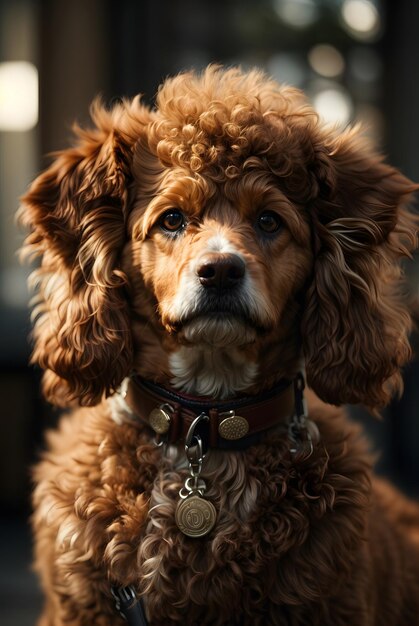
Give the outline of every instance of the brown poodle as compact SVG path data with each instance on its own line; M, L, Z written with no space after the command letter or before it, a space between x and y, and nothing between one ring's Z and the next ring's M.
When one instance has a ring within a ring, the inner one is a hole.
M186 73L166 81L158 92L156 110L150 110L137 98L106 109L98 102L93 107L94 129L77 129L74 147L61 152L25 195L20 217L30 231L24 250L41 261L32 278L35 291L34 361L44 369L44 393L52 403L72 408L48 436L48 449L36 470L35 508L36 564L47 597L41 626L109 626L124 623L118 609L134 624L164 625L414 626L419 623L419 508L373 476L368 448L359 431L334 404L362 403L375 412L402 388L400 369L408 359L410 318L400 299L400 259L416 247L416 221L407 206L417 186L373 153L356 128L339 133L322 125L300 91L275 84L260 72L210 67L201 75ZM307 412L303 398L304 369L309 387Z

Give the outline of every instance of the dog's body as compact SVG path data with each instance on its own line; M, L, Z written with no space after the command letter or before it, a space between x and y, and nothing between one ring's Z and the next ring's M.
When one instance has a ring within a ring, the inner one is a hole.
M176 402L191 402L191 394L212 402L263 402L281 381L296 381L304 357L309 386L327 403L361 402L373 409L384 405L401 386L400 368L408 357L409 317L398 298L399 258L415 246L415 223L405 207L416 186L368 150L354 130L338 135L321 127L300 92L271 83L260 74L210 68L200 77L185 74L167 82L159 92L157 111L150 112L137 101L116 106L111 112L95 107L95 131L78 131L80 140L37 179L24 199L23 220L31 229L26 248L43 259L34 276L39 290L34 357L45 369L44 390L54 403L90 405L62 418L59 430L49 433L49 450L36 470L35 508L36 562L47 596L42 626L118 624L121 619L115 609L110 587L131 587L143 597L150 624L236 624L401 626L419 624L419 508L381 482L372 481L370 457L358 429L337 409L309 394L309 422L302 416L296 440L290 434L290 415L252 434L251 445L232 450L210 442L200 477L207 484L198 495L216 508L216 522L203 538L185 536L177 522L177 509L188 475L183 436L174 437L172 420L168 447L156 446L150 426L117 388L130 376L176 392ZM222 415L209 407L207 420L217 429ZM300 443L299 430L313 434Z

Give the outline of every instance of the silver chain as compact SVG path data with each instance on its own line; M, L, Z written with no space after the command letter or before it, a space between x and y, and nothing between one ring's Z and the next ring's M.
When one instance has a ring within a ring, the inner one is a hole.
M190 476L185 481L184 485L179 492L179 496L184 500L191 495L196 494L203 496L206 489L206 485L204 480L199 477L202 471L202 466L205 455L201 436L195 432L198 425L204 421L209 421L209 417L204 413L202 413L194 419L188 431L185 441L185 451L188 462Z

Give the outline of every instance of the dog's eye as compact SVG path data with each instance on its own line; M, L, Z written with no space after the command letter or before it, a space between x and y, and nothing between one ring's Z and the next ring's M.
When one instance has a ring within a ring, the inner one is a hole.
M275 212L271 211L265 211L258 216L257 223L257 227L264 233L269 234L273 234L279 231L282 225L282 221L280 217Z
M159 224L162 229L171 233L175 233L182 229L185 225L185 218L183 214L179 211L175 209L170 209L163 214L159 221Z

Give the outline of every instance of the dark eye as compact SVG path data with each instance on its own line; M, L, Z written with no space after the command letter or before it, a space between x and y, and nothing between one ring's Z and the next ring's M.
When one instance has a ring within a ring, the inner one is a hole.
M258 216L257 221L257 225L260 230L264 233L269 234L273 234L277 232L281 229L282 225L282 221L280 217L275 212L271 211L265 211Z
M163 214L159 220L159 224L162 229L171 233L175 233L184 228L185 224L185 218L183 214L179 210L175 209L170 209Z

